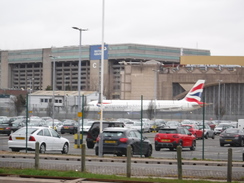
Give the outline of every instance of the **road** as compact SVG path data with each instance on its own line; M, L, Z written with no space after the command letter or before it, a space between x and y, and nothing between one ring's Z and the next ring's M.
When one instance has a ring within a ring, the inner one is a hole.
M215 139L204 139L204 147L203 144L203 140L201 139L197 140L197 147L195 151L191 151L187 148L182 150L182 158L185 159L197 159L218 160L227 160L228 150L230 148L232 148L233 157L233 161L242 161L242 159L243 147L232 147L228 146L220 147L219 142L219 137L217 136L216 135ZM153 152L152 157L157 158L159 158L176 159L177 155L176 156L176 151L171 151L168 149L160 149L162 150L158 151L153 150ZM63 134L62 136L69 139L71 144L70 148L69 153L70 154L74 155L81 154L81 150L79 149L75 149L74 146L74 136L70 134ZM0 135L0 151L10 151L10 150L7 145L8 137L9 136L4 135ZM152 142L154 148L154 139L155 133L144 133L144 136L148 137L151 142ZM90 155L95 156L95 150L86 148L86 155ZM106 156L114 156L112 155L103 155ZM32 152L27 152L30 153L34 153ZM26 151L21 151L24 152Z

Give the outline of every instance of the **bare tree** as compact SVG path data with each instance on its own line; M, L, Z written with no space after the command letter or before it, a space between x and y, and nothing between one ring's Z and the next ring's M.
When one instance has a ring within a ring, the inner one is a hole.
M53 103L51 102L49 102L47 108L46 107L47 116L52 117L53 112L52 108L53 110Z
M226 110L223 104L222 103L221 101L219 106L219 104L216 104L214 110L215 110L215 114L218 120L219 118L219 120L222 119L222 117L226 114Z
M13 100L15 107L15 111L17 116L21 114L24 110L26 106L25 107L26 103L26 100L21 94L17 96L10 98Z
M147 113L149 119L152 120L155 116L156 115L155 104L153 101L152 99L148 106Z

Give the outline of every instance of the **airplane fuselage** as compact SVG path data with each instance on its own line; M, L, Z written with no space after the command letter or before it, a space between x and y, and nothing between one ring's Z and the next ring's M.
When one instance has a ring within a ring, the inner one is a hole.
M89 106L89 111L97 111L101 110L101 106L103 107L103 111L118 111L133 112L150 109L165 112L190 111L201 107L200 105L194 102L188 102L184 100L156 100L156 102L153 100L142 100L144 101L138 100L104 100L102 105L97 103L99 102L95 101L91 102L87 105Z

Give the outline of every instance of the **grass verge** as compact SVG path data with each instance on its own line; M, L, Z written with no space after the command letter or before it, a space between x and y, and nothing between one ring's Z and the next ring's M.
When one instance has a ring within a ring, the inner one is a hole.
M112 180L119 180L122 182L150 182L179 183L208 183L213 182L213 180L199 180L190 179L186 180L170 179L166 179L150 177L137 178L131 177L133 178L122 177L124 176L110 175L105 175L88 173L73 171L66 171L46 170L25 169L1 168L0 168L0 175L11 174L11 175L40 176L63 178L61 177L69 178L79 178L92 179L107 180L105 181ZM217 182L222 182L224 181L220 181L214 180L214 182L219 183Z

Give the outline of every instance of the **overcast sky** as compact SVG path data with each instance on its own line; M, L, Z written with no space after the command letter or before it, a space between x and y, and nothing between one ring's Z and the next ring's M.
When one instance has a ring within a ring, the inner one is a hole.
M218 56L244 56L244 0L105 0L105 8L104 41L108 44L134 43L163 46L190 48L206 49L211 51L211 55ZM74 26L82 28L88 28L89 30L82 33L82 45L88 45L101 44L102 38L102 4L103 0L1 0L0 5L0 50L7 50L44 48L70 46L79 45L79 31L70 28Z

